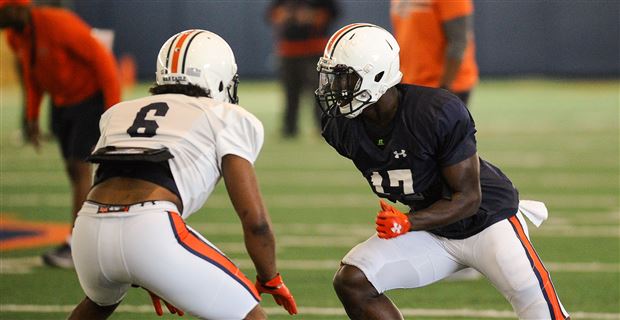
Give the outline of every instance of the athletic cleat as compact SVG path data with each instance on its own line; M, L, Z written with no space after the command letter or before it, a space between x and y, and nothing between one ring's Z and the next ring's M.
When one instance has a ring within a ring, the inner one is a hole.
M49 266L67 269L73 269L74 267L73 261L71 253L71 247L67 243L43 253L42 257L44 264Z

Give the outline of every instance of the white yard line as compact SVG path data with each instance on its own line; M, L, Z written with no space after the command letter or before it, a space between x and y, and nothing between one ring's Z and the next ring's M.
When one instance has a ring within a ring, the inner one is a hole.
M297 209L301 207L317 209L358 208L365 209L378 207L377 201L370 193L346 193L342 194L318 193L312 193L310 197L306 194L287 194L271 195L267 197L267 202L270 208ZM58 207L65 207L69 201L69 193L51 193L12 194L8 193L2 195L3 206L20 208L37 206ZM616 208L618 204L617 198L606 195L584 195L550 194L544 196L544 201L548 204L564 207L603 207ZM217 193L212 195L206 204L207 208L218 209L231 208L230 201L225 193Z
M574 263L546 262L544 264L549 271L557 272L590 273L616 273L620 272L620 264L616 263L602 263L596 262ZM282 269L295 270L336 270L341 260L295 260L279 259L278 264ZM253 267L253 262L249 259L233 259L233 261L243 268L249 268Z
M278 237L278 245L283 238L308 237L308 244L314 243L321 244L326 242L334 244L351 243L352 237L355 245L361 239L354 239L356 236L366 240L374 231L374 227L371 220L368 224L340 224L336 223L328 224L297 223L285 224L274 223L274 227ZM583 226L571 224L566 224L544 223L539 229L530 224L529 231L534 237L573 237L577 238L602 237L611 237L620 238L620 226L614 225ZM191 227L206 235L233 234L241 235L242 230L240 224L236 223L214 223L203 222L199 223L189 223Z
M485 310L463 309L451 309L403 308L399 310L406 317L416 316L425 317L469 317L478 318L501 319L505 318L514 319L514 312L507 310ZM68 313L76 306L70 305L45 305L23 304L4 304L0 306L0 312L31 313ZM308 315L317 316L346 316L342 308L302 307L300 307L298 316ZM592 319L597 320L616 319L620 319L620 313L611 313L589 312L576 311L571 313L571 317L578 319ZM152 305L124 305L122 304L118 307L117 312L124 313L154 313ZM266 307L266 312L271 315L281 315L288 314L282 308L270 307Z
M558 272L587 273L615 273L620 272L620 264L616 263L584 262L546 262L545 265L550 271ZM278 264L281 269L290 270L335 270L339 267L340 260L334 259L311 259L303 260L297 259L293 260L285 259L279 259ZM43 266L40 256L30 256L32 257L8 258L0 259L0 274L25 274L33 272L34 268ZM231 259L242 268L252 268L254 263L249 259Z

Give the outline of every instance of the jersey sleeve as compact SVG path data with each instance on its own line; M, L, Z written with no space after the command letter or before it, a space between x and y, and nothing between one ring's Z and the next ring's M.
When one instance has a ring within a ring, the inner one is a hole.
M225 121L226 125L217 135L216 140L216 150L218 157L218 166L221 166L221 161L224 156L228 154L233 154L241 157L253 164L258 157L264 141L264 130L261 122L248 112L241 110L238 112L231 112Z
M437 146L436 155L439 165L443 167L452 165L460 162L474 155L477 151L475 135L476 131L474 122L468 110L458 98L454 97L453 99L447 101L437 112L436 140Z
M436 2L440 18L443 22L454 19L460 17L470 15L473 13L473 5L471 0L456 0L454 1L438 1Z

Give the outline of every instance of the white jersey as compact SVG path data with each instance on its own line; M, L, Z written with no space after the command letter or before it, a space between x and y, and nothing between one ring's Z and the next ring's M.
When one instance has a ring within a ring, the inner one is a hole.
M95 150L106 146L125 147L135 147L156 149L167 147L174 158L169 160L170 168L183 204L182 217L185 219L203 206L221 176L221 165L223 156L233 154L246 159L253 164L257 158L264 140L264 132L261 122L249 112L236 105L220 102L204 97L197 98L179 94L161 94L119 103L105 112L100 119L101 136Z

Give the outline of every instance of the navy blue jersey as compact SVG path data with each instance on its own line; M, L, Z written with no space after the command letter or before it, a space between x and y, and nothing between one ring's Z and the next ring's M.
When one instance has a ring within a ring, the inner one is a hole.
M350 159L367 180L375 194L394 202L398 201L409 206L413 212L427 207L441 199L450 199L451 191L442 178L441 168L456 164L476 154L475 125L468 110L457 97L443 90L411 85L399 84L397 88L401 94L398 109L392 122L391 130L385 144L370 133L361 116L351 119L343 118L323 118L323 135L326 141L343 156ZM518 206L518 193L510 181L499 169L488 162L480 159L480 178L482 197L480 208L475 215L445 226L427 231L447 238L462 239L475 234L494 223L515 214Z

